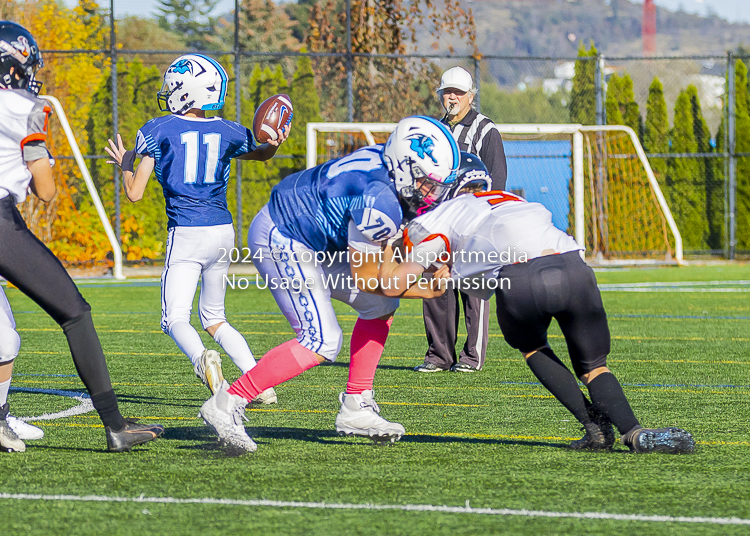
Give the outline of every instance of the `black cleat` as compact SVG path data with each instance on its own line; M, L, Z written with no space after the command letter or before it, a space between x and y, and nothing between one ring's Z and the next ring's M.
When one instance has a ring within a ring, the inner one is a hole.
M453 372L460 372L471 373L478 372L480 369L465 363L458 363L454 365L449 369Z
M585 434L583 438L570 443L569 447L574 450L607 450L611 449L612 445L607 443L606 436L598 425L592 422L584 425Z
M428 362L415 366L414 371L426 373L430 373L441 372L448 370L444 369L438 367L432 363L426 363Z
M689 432L678 428L662 428L658 429L640 428L627 433L621 437L620 442L636 453L644 453L659 452L675 454L690 453L694 451L695 447L695 440Z
M574 441L569 445L572 450L611 450L615 442L615 434L611 422L607 416L593 406L589 406L588 411L593 426L583 428L587 433L579 440Z
M135 421L126 419L126 425L121 431L114 431L109 427L105 427L107 442L107 450L111 452L121 452L130 451L132 447L154 440L160 436L164 430L163 426L156 424L149 425L141 424Z

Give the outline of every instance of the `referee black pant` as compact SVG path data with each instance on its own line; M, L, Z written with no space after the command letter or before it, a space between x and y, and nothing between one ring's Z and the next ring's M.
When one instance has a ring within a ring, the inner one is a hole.
M125 425L119 412L102 348L91 318L91 309L58 259L27 227L11 196L0 199L0 275L15 286L38 305L62 327L68 341L76 369L105 425L118 431Z
M440 368L447 370L457 363L467 364L480 370L484 365L486 354L489 324L489 301L470 296L456 289L448 289L442 296L423 301L423 312L425 328L429 346L425 358L425 363L431 363ZM457 334L460 314L459 295L463 304L467 334L467 339L457 359L456 351Z

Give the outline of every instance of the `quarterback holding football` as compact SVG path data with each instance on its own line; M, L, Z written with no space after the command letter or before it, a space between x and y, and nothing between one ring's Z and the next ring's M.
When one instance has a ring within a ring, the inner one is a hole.
M132 202L142 199L149 178L154 172L163 190L168 218L168 234L165 265L162 276L162 330L172 338L183 353L190 358L197 376L214 393L221 387L223 376L219 352L205 348L198 333L190 324L191 307L197 286L201 281L199 312L201 324L244 374L255 366L255 359L243 336L227 322L224 303L226 288L223 281L230 268L225 253L235 246L231 212L227 208L226 192L232 159L264 161L270 159L289 135L290 123L281 124L273 138L258 146L249 129L240 124L217 117L206 118L206 111L219 110L224 106L228 79L226 71L217 61L205 55L189 54L176 59L166 71L162 88L157 97L161 110L172 113L148 121L137 133L135 150L126 151L119 135L117 145L111 140L107 151L123 172L125 191ZM275 391L259 393L258 403L276 403ZM134 169L136 154L142 157L140 164Z

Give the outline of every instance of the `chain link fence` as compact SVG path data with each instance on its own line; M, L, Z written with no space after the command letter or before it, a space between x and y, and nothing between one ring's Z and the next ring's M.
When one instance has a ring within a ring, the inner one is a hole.
M199 50L166 41L161 49L144 49L141 44L161 41L150 37L159 24L119 13L134 13L139 3L125 0L110 3L105 23L109 26L103 49L43 50L49 68L71 69L82 56L99 66L103 74L93 95L80 95L87 102L93 102L90 116L80 126L86 130L87 142L83 148L101 196L111 209L118 239L127 243L128 217L135 210L122 203L121 176L105 163L104 144L107 138L121 132L128 147L133 145L136 130L150 118L160 115L155 98L165 68L182 53L201 52L217 58L231 75L223 116L250 125L256 105L272 94L289 91L291 81L308 76L317 95L318 116L307 120L394 122L404 116L418 113L440 117L442 112L435 91L442 71L459 64L473 74L478 90L474 105L497 123L572 123L582 116L575 106L588 106L591 124L607 124L611 81L627 78L632 82L629 117L644 146L685 239L685 254L731 257L750 253L750 128L747 71L738 65L750 63L750 57L718 56L647 58L590 56L559 58L500 57L489 54L479 56L356 54L346 52L314 53L299 51L250 50L243 45L242 4L224 1L206 15L218 18L221 30L207 49ZM254 214L267 200L271 187L282 177L304 166L304 125L295 119L293 134L299 138L276 156L278 163L271 175L262 163L233 163L233 190L228 193L240 244ZM667 117L667 144L649 147L650 90L656 78L661 82ZM675 138L681 123L681 94L689 91L692 115L703 119L693 121L693 136L684 147ZM587 93L575 90L576 71L587 65L594 72L594 84ZM165 218L155 211L140 226L166 227ZM44 89L54 95L60 90L75 91L52 84ZM514 147L508 158L530 157ZM522 179L509 177L509 181L522 190ZM71 158L61 146L59 159ZM141 41L133 37L139 30L144 37ZM738 71L746 77L737 82Z

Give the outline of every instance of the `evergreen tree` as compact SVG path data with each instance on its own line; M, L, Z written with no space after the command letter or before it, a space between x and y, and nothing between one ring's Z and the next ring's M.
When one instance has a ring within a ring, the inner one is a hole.
M575 72L572 85L569 110L571 122L587 125L593 125L596 121L596 86L595 79L597 50L592 41L588 52L582 42L579 47L578 54L579 59L575 63Z
M616 125L625 125L631 127L638 136L640 125L640 114L638 105L635 100L632 78L626 73L620 78L615 72L608 82L606 101L606 114L607 124Z
M294 109L292 131L285 145L286 153L297 156L305 155L306 150L306 127L308 122L321 122L320 100L315 85L314 74L310 57L300 56L297 62L296 70L291 80L289 93ZM305 158L296 158L291 162L295 170L305 169Z
M662 84L658 78L654 78L650 86L648 96L646 108L646 119L644 131L644 148L647 152L665 154L669 152L669 128L667 107ZM651 158L649 162L663 191L666 193L667 158Z
M704 183L706 204L705 209L708 228L706 237L707 245L710 249L720 249L723 232L724 189L722 184L716 181L715 174L715 158L703 157L698 160ZM712 148L708 126L703 116L699 100L697 88L692 84L685 90L690 99L693 122L693 129L697 145L697 152L702 153L712 152Z
M289 154L289 149L286 142L279 150L276 157L268 161L262 162L249 161L242 163L242 203L243 225L246 229L254 216L269 201L271 189L285 176L290 173L290 160L279 156ZM242 110L241 123L251 128L255 111L260 103L273 95L289 92L288 84L283 74L281 66L277 64L273 69L269 66L262 68L256 63L247 85L248 91L242 98Z
M610 78L607 85L606 99L605 103L606 109L606 122L610 125L621 125L625 123L621 111L622 93L621 80L615 72Z
M135 204L128 202L121 190L121 236L123 251L127 260L135 260L143 258L157 258L163 255L167 231L167 221L161 187L156 180L150 179L142 200ZM162 74L156 66L146 67L138 57L129 64L120 59L118 67L119 132L126 147L134 148L136 131L149 120L163 114L158 108L156 97L162 83ZM108 138L114 138L114 129L112 123L112 97L109 71L102 76L92 101L92 108L86 128L88 135L89 154L102 153ZM113 168L103 160L94 160L90 167L93 178L104 204L113 203L113 192L111 188Z
M629 75L625 73L621 80L622 99L620 102L623 119L624 124L633 129L638 135L641 116L638 105L635 99L633 81Z
M199 49L218 49L222 48L220 40L217 36L217 18L210 15L219 0L159 0L158 10L162 13L156 18L162 28L182 36L189 47Z
M736 126L735 135L736 139L735 152L740 153L750 153L750 96L748 90L748 69L744 63L738 59L735 68L735 81L736 95L735 100ZM750 250L750 158L746 157L737 158L736 180L737 186L737 193L736 197L737 203L736 228L737 250Z
M699 163L696 158L671 158L668 167L668 181L669 205L683 239L684 250L700 250L706 247L707 224L705 206L705 188ZM683 90L679 95L675 104L674 121L671 138L671 153L697 153L698 145L695 137L692 108L689 95Z

